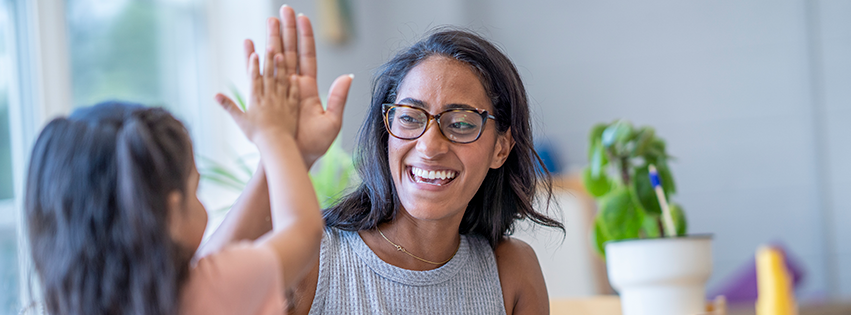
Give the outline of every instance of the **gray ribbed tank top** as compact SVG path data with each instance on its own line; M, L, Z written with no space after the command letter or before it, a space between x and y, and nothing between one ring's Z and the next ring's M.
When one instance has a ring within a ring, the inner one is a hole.
M506 314L494 252L483 237L461 235L460 246L455 256L446 264L436 269L424 271L416 271L400 268L384 262L366 245L357 232L345 231L328 227L321 244L319 273L315 296L309 314Z

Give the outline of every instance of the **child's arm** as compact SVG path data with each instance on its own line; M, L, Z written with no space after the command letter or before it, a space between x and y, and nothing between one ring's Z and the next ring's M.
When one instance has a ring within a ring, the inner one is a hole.
M255 53L250 56L251 96L249 109L245 113L232 104L221 102L221 95L216 96L244 133L259 149L264 165L267 178L273 231L264 237L262 244L270 247L276 252L280 263L285 289L297 282L308 271L310 264L317 256L322 236L323 224L317 199L309 179L304 161L296 143L295 135L298 117L298 87L295 76L287 76L284 68L283 55L268 51L266 57L264 73L260 75L258 55Z
M296 74L296 69L304 68L298 79L302 87L299 94L299 119L296 141L307 169L326 151L336 137L341 127L343 110L352 80L352 76L340 76L333 84L329 92L328 109L324 110L319 100L315 73L306 69L316 69L315 46L312 39L313 35L309 19L305 17L297 18L292 8L287 6L282 6L280 13L284 26L282 35L279 19L271 18L267 21L267 49L271 49L275 54L286 53L285 66L287 75ZM253 240L271 230L269 196L262 160L259 167L239 198L232 207L224 221L197 253L199 257L218 250L231 242L248 239ZM255 51L253 42L247 39L244 46L247 61ZM222 96L220 102L226 102L230 106L236 106L232 99ZM300 50L297 43L304 45ZM305 90L313 91L305 94Z

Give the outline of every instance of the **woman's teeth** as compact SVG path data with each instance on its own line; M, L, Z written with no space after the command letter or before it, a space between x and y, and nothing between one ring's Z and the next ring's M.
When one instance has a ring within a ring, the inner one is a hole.
M450 182L457 176L457 172L449 170L435 171L431 170L431 171L418 168L414 167L411 167L411 172L413 179L417 182L431 184L440 186L446 184Z

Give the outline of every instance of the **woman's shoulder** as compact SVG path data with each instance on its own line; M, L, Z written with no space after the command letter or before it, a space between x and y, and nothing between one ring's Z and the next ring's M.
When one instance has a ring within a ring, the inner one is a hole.
M533 248L523 241L515 238L506 237L498 243L494 251L505 303L507 314L537 313L548 310L548 296L544 279L537 257Z

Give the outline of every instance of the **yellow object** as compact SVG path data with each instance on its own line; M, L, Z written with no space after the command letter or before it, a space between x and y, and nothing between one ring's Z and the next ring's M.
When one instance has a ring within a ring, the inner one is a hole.
M758 286L758 299L756 303L756 315L798 315L797 306L792 288L792 281L791 276L785 264L783 253L778 249L770 247L760 247L756 254L756 263Z

